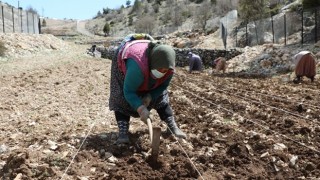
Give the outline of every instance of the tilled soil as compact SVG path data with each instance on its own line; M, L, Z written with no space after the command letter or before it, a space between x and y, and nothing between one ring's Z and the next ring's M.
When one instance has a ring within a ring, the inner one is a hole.
M150 159L149 152L151 147L147 127L138 119L131 120L129 145L114 145L117 135L117 128L113 113L108 110L108 101L111 60L90 57L84 54L85 50L80 48L76 51L67 53L56 53L36 56L31 59L19 59L1 64L0 83L1 92L0 103L0 176L4 179L159 179L314 179L320 178L320 114L319 79L312 83L305 79L303 83L299 84L284 82L278 77L271 78L229 75L188 74L184 68L177 68L177 72L170 87L170 98L177 122L181 128L189 137L185 140L179 140L163 132L161 137L159 157L156 162ZM153 124L161 127L164 132L166 125L154 113Z

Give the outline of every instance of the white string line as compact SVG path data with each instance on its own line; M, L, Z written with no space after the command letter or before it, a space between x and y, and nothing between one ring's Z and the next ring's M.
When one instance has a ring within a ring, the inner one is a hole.
M312 107L318 109L320 109L320 106L316 106L311 104L308 104L304 102L298 102L298 100L294 99L294 101L291 101L282 97L283 96L272 95L272 96L270 95L257 92L253 91L239 89L232 87L226 87L229 88L239 90L239 91L253 93L258 94L268 97L275 99L281 100L284 101L293 103L297 103Z
M300 104L303 104L307 106L315 108L320 109L320 106L318 106L310 104L298 102L299 100L295 99L293 100L295 101L290 101L280 96L276 96L276 95L271 96L266 94L260 93L253 91L243 90L232 87L230 87L230 88L239 90L247 92L254 92L254 93L263 95L269 97L276 99L283 100L289 102L297 102ZM288 88L286 85L285 87L288 89ZM218 79L217 77L216 79ZM310 90L312 90L311 88Z
M197 172L201 178L201 179L205 180L204 179L202 175L199 171L196 166L191 159L185 150L177 139L175 138L176 141L183 152L187 157L187 158L193 166L194 168ZM170 134L175 134L170 130L172 129L168 128L168 127L166 124L168 130L172 133Z
M229 95L232 94L231 95L239 97L241 99L246 99L253 102L269 107L275 109L286 113L294 116L302 118L308 120L313 120L308 118L307 118L298 114L293 113L289 111L282 109L266 104L262 102L256 101L251 99L245 98L242 97L237 95L229 93L224 89L222 90L220 90L216 88L214 88L214 89L227 94L228 93ZM192 79L190 79L186 77L185 77L186 79L190 80ZM179 74L178 76L180 76Z
M64 172L60 180L62 180L66 174L69 169L75 158L78 154L80 151L80 150L88 137L91 132L93 127L94 127L96 122L94 122L89 129L79 148L77 150L68 166Z
M252 122L252 123L261 127L267 130L269 130L276 134L277 134L288 139L289 140L309 149L316 152L320 154L320 151L316 149L317 148L311 146L307 146L307 145L301 142L295 140L287 136L277 132L277 131L271 129L267 126L265 126L254 121L249 119L246 119L246 121ZM175 86L179 88L183 91L186 92L191 95L208 103L216 106L220 109L222 109L228 112L233 113L234 113L234 111L221 107L221 106L210 101L201 97L190 92L185 91L184 89L173 83L171 83ZM259 120L258 120L258 121L262 122Z
M313 121L312 119L296 114L286 110L275 107L272 106L258 101L255 101L251 99L242 97L243 96L237 96L239 95L231 94L234 96L238 97L240 99L246 99L253 102L258 103L265 106L281 111L282 111L291 115L295 116L295 118L299 121L301 120L296 117L299 117L303 119ZM318 125L320 124L316 121L313 122ZM215 88L216 90L221 91L225 93L225 91L219 90ZM228 94L230 94L229 92ZM247 96L246 94L245 96Z
M312 121L312 119L307 118L298 114L293 113L289 111L282 109L266 104L262 102L257 101L247 98L245 98L241 96L234 94L228 93L230 92L225 91L225 89L220 90L216 88L213 88L216 90L222 92L226 94L232 95L238 97L239 99L246 100L260 104L271 108L274 109L281 111L294 116L297 117L299 117L303 119ZM317 124L319 123L314 122ZM248 96L246 95L245 95L246 97ZM300 120L299 118L298 120Z
M303 119L312 121L312 119L302 116L298 114L293 113L289 111L275 107L261 102L252 100L253 99L243 98L242 96L234 95L236 94L231 94L228 92L226 93L225 89L221 90L220 90L216 88L215 89L217 90L221 92L221 91L227 94L235 96L241 99L243 99L258 103L272 108L278 110L279 110L292 115L298 117L302 118ZM230 87L234 89L236 88ZM247 96L249 95L244 95ZM254 92L253 90L252 92ZM259 92L258 94L260 94ZM300 120L299 118L298 120Z
M230 95L232 95L238 97L238 98L247 100L260 104L271 108L274 109L281 111L294 116L302 118L306 120L313 120L308 118L307 118L298 114L293 113L284 109L278 108L259 101L247 98L245 98L241 96L234 94L228 93L230 92L225 91L225 89L220 90L216 88L213 88L216 90L221 92L226 93ZM247 97L249 96L247 95L243 95Z
M271 129L267 126L265 126L261 124L257 123L252 120L248 119L249 122L250 120L250 122L263 128L266 130L268 130L285 138L300 145L301 146L305 147L311 150L320 154L320 151L315 148L316 147L306 145L306 144L293 139L283 134L279 133L276 131ZM258 120L258 121L262 122L259 120Z
M246 93L246 97L247 96L251 97L248 94L252 93L250 94L253 95L261 95L267 97L272 98L272 100L277 100L277 99L280 101L273 101L277 103L278 103L282 104L280 103L284 104L286 102L294 104L294 103L298 103L299 105L310 106L308 109L315 111L319 111L320 110L320 106L319 108L316 106L311 105L303 103L296 102L290 101L283 99L275 97L270 96L263 94L259 93L253 94L256 92L242 91ZM237 92L236 94L242 94L238 92ZM258 99L254 98L252 99L256 99L256 100ZM261 99L261 96L260 97Z
M298 87L302 90L307 91L312 91L320 93L320 90L307 88L302 87ZM286 87L288 89L292 88L292 87L285 85L283 86ZM313 85L315 87L313 88L318 88L318 87ZM229 79L230 79L230 78L229 77ZM232 78L231 77L231 79L232 79ZM273 84L274 84L274 83L273 82Z
M81 149L83 145L86 141L86 140L91 132L96 123L98 119L99 118L95 119L88 131L86 135L85 136L85 137L81 143L79 148L78 148L76 152L72 158L69 164L63 174L61 178L59 179L62 180L67 173L67 172L71 166L74 161L75 157L77 156ZM97 80L94 78L93 78L96 84L98 84ZM99 106L102 107L104 106ZM99 110L102 111L104 110ZM98 115L100 114L99 112Z
M318 94L320 94L320 90L312 89L308 88L300 87L301 90L310 91L318 92ZM284 85L284 86L288 88L288 86ZM316 86L315 88L317 88Z

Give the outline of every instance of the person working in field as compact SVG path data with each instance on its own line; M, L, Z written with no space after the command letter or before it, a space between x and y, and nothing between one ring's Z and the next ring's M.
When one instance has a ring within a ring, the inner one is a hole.
M110 90L109 109L115 113L115 116L119 130L119 135L116 143L129 143L129 125L130 117L140 117L141 120L146 123L152 108L156 110L160 117L168 126L167 130L168 134L172 132L176 137L182 138L186 138L186 134L181 131L178 127L175 120L172 109L169 103L169 97L167 89L173 76L175 67L175 61L176 55L174 49L168 45L154 43L151 36L144 34L134 34L126 37L119 47L115 56L112 61L111 76Z
M303 76L307 76L306 77L311 79L311 82L313 82L316 74L316 59L314 55L309 51L302 51L293 56L293 62L295 66L295 71L296 77L293 81L294 83L298 83L302 81Z
M195 54L191 52L188 53L189 65L189 73L192 73L193 71L200 72L202 71L202 61L199 55Z
M223 57L220 57L216 58L213 62L213 67L214 71L212 71L212 75L214 72L220 72L221 70L224 74L225 73L227 66L226 59Z

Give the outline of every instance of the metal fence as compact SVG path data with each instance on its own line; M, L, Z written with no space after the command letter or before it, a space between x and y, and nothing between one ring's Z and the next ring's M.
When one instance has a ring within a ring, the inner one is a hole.
M274 16L262 20L258 20L253 22L245 23L235 28L233 34L236 41L234 46L239 47L252 46L267 43L279 43L287 45L291 44L295 44L298 42L302 44L314 43L320 40L320 7L304 10L300 12L289 12L278 14Z
M1 20L0 29L0 33L23 33L38 34L40 33L39 18L38 14L30 13L32 12L25 11L20 8L15 8L6 4L0 3L0 18L1 16L0 22Z

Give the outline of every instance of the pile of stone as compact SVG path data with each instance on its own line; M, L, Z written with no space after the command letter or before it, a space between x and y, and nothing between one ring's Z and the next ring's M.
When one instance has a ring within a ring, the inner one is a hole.
M233 58L228 61L228 72L245 72L254 74L256 73L268 75L272 75L276 74L289 72L293 71L294 66L292 61L292 57L297 53L304 50L308 50L314 53L319 60L320 56L320 40L318 43L307 46L295 45L290 46L286 46L274 44L266 44L259 46L250 47L246 47L242 49L242 54Z
M47 51L45 52L56 50L66 50L70 49L70 48L67 43L60 39L52 35L48 34L38 34L11 33L7 34L0 34L0 42L2 42L4 46L7 50L5 52L5 57L18 57L32 55L40 52Z

